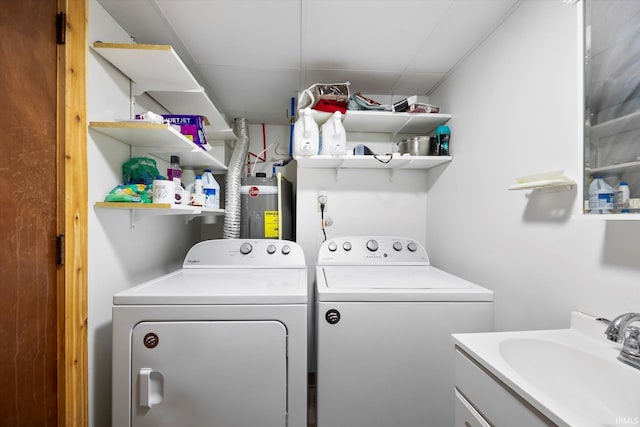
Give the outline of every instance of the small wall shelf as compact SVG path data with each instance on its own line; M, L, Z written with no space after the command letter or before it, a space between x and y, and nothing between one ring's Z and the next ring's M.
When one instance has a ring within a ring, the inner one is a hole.
M569 190L577 184L573 181L561 180L548 180L546 181L538 181L512 185L507 189L512 190L537 190L549 192L554 192L565 191Z
M452 116L448 114L418 113L408 113L381 111L366 111L348 110L344 116L343 121L343 125L348 132L389 133L394 136L398 134L426 135L432 132L438 125L443 124L450 120ZM321 112L316 110L312 110L313 115L316 122L320 126L330 118L332 113Z
M299 167L313 169L335 169L335 179L338 181L339 171L346 169L384 169L389 170L391 174L389 179L393 181L394 171L402 169L426 170L442 164L448 163L452 160L452 156L411 156L395 153L391 155L376 155L375 157L371 155L349 155L340 157L336 157L328 155L318 155L306 157L295 157Z
M217 215L221 215L225 213L224 209L218 209L187 205L181 205L165 203L138 203L116 202L96 202L95 206L100 208L121 209L132 209L150 211L148 212L156 211L161 214L164 213L173 215L182 213L185 214L196 214L207 213Z
M95 202L95 208L108 209L130 210L131 216L131 227L141 217L147 216L168 215L182 215L187 216L187 221L197 217L205 215L210 216L218 216L226 214L224 209L218 209L187 205L180 205L164 203L138 203L116 202Z
M235 135L223 116L211 101L204 90L171 46L167 45L136 44L128 43L110 43L96 42L92 45L94 50L117 68L131 80L135 83L135 96L146 92L164 107L173 114L180 114L201 115L207 117L209 124L205 129L208 139L217 140L236 139Z
M307 157L296 157L295 159L300 167L305 168L358 169L427 169L452 161L452 156L413 156L401 155L396 153L391 156L387 155L377 155L377 159L370 155L364 156L347 156L337 157L326 155L318 155Z
M563 171L553 171L516 178L517 183L508 187L508 190L530 190L546 192L557 192L570 190L577 183L565 176Z
M135 147L144 147L148 153L168 162L172 154L178 154L182 165L197 168L209 168L213 171L226 172L227 167L204 150L185 137L181 133L174 129L168 124L160 124L145 122L90 122L89 127L99 132Z

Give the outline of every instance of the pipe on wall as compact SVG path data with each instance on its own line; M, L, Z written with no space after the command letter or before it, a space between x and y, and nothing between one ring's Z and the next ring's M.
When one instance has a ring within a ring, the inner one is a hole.
M229 163L226 177L225 200L225 211L223 231L223 239L236 239L240 237L240 225L241 203L240 191L241 181L244 164L244 160L247 155L249 144L249 133L247 120L243 118L236 118L234 122L234 132L238 138L235 144Z

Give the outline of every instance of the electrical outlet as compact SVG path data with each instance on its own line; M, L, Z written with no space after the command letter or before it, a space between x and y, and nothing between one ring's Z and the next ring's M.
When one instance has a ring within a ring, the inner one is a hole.
M326 214L328 206L327 201L328 203L328 197L326 192L318 192L317 199L317 211L321 213L321 209L320 207L322 203L324 206L324 211Z

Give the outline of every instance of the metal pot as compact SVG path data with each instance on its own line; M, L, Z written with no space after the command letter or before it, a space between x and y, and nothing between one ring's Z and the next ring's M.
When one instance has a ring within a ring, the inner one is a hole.
M399 141L398 143L399 154L409 154L412 156L420 156L437 155L436 138L428 136L415 136Z

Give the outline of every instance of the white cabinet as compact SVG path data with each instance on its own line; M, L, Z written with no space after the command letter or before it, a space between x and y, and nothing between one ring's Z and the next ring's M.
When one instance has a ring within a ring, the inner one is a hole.
M584 68L584 163L583 198L585 215L589 213L589 186L591 178L601 177L615 188L621 180L628 183L631 200L628 212L608 214L591 214L584 217L599 219L640 220L640 133L640 96L637 89L640 83L640 75L637 71L640 64L640 51L636 42L636 35L640 29L640 23L626 5L630 3L622 0L611 0L606 2L588 0L582 3L584 15L584 53L582 57Z
M455 422L454 427L491 427L478 411L472 406L458 390L455 390L454 416Z
M455 426L460 427L493 425L498 426L536 427L551 426L557 425L537 410L522 397L482 367L479 363L456 347L456 358L455 391L457 395Z

